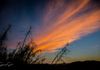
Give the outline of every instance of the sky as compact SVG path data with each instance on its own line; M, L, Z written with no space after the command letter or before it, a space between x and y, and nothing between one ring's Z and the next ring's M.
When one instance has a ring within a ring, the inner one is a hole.
M12 25L11 29L9 32L8 37L8 41L7 43L9 48L15 48L18 42L23 41L25 34L28 30L30 26L32 27L31 34L32 43L31 43L32 45L34 41L35 42L37 46L35 50L41 50L45 52L46 52L45 55L51 62L52 60L57 53L59 52L58 48L63 48L68 42L69 44L70 45L66 47L71 51L67 54L65 54L64 60L66 60L68 62L80 61L89 60L96 60L100 61L100 19L100 1L98 0L0 0L0 32L1 32L10 24ZM30 42L29 39L28 42Z

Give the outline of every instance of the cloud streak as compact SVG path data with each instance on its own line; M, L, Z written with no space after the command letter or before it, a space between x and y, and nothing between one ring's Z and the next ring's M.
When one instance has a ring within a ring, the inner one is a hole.
M50 0L50 1L47 5L45 10L45 14L43 18L43 22L41 27L43 28L40 31L39 29L40 35L35 36L34 39L34 40L37 45L36 51L37 50L43 50L48 51L63 47L66 43L72 43L72 42L77 40L81 38L82 37L94 32L99 29L100 29L100 9L95 6L91 5L90 0L72 0L67 2L66 0Z

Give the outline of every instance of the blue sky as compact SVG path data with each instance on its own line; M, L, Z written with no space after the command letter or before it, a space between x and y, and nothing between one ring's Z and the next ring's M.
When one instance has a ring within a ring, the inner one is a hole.
M32 0L34 1L28 0L1 0L0 11L0 31L2 31L8 24L12 24L12 27L9 33L9 39L8 37L9 42L8 43L9 47L13 48L14 45L15 47L18 41L22 41L27 30L31 25L33 29L32 33L33 35L38 34L38 31L35 30L40 30L42 25L41 23L43 18L41 18L45 13L44 14L45 5L46 5L48 1L46 0ZM66 56L66 60L68 55L68 57L71 57L67 60L73 61L84 60L99 60L100 62L100 29L98 30L97 31L93 33L83 37L76 41L75 41L69 45L68 49L70 50L69 54ZM55 53L51 53L53 54L51 55L52 54L46 55L49 59L49 57L54 57ZM98 2L93 0L93 2L97 4L97 3Z

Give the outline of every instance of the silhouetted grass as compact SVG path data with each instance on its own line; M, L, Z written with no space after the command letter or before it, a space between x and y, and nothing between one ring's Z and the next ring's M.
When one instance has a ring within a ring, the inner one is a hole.
M28 30L23 41L21 42L23 43L18 43L17 47L12 52L8 52L7 49L6 40L7 42L7 35L11 27L11 25L9 25L6 30L3 30L5 31L1 34L0 35L0 70L8 70L6 69L14 70L18 69L19 70L20 68L20 67L29 69L30 68L34 68L32 67L39 69L43 69L45 68L47 70L47 69L54 70L60 70L73 69L73 68L75 66L77 68L74 68L75 69L83 70L81 69L87 70L87 67L89 67L89 69L88 70L92 69L94 68L94 70L97 70L98 68L97 67L99 67L98 65L100 65L100 62L96 61L79 62L75 62L70 64L61 64L57 65L59 64L54 64L52 63L51 65L47 64L43 64L46 59L47 58L41 57L40 57L41 55L36 54L41 51L39 51L39 50L35 52L33 52L35 48L33 47L37 47L36 46L35 42L34 45L32 47L28 44L26 44L27 37L28 37L31 31L31 28ZM69 50L66 48L66 45L55 57L53 61L53 62L57 63L62 57L65 52ZM92 66L97 66L96 69L95 67ZM55 60L56 58L56 62ZM28 65L29 64L31 65ZM41 65L38 65L39 64Z
M9 57L8 61L12 62L14 64L31 64L33 62L32 59L35 55L36 54L32 52L33 50L33 48L31 48L27 45L23 47L20 47L14 50L13 52L9 53Z
M6 43L4 43L8 40L6 40L8 31L10 30L11 26L12 25L8 26L6 30L5 29L4 33L0 34L0 65L5 65L5 64L9 65L10 63L10 65L25 64L34 64L32 63L37 64L43 63L42 62L46 59L42 58L39 58L39 54L37 57L37 53L40 51L33 52L34 50L35 45L36 47L35 43L31 48L30 45L25 43L27 39L27 38L30 33L31 28L28 30L22 43L23 44L19 44L18 42L18 47L17 45L16 50L15 48L12 52L8 53Z
M6 63L7 61L7 48L6 43L8 31L10 30L11 26L10 24L5 31L1 34L0 35L0 63Z

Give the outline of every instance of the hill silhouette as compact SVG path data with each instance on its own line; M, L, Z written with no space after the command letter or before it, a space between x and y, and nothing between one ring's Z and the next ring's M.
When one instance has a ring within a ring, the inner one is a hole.
M30 70L49 70L47 69L52 70L74 70L72 69L77 70L100 70L100 61L84 61L82 62L79 61L75 62L67 64L17 64L15 67L14 65L10 66L5 65L3 68L2 66L0 70L2 69L5 70L3 69L8 70L8 69L11 70L21 70L19 69L23 70L21 69Z

